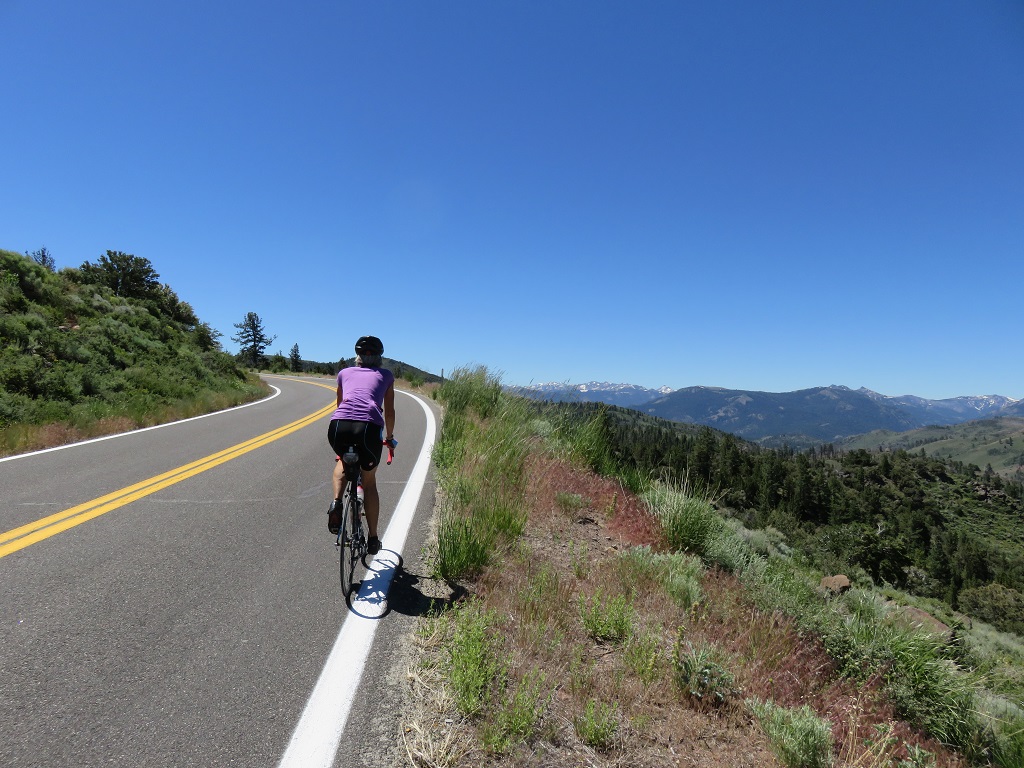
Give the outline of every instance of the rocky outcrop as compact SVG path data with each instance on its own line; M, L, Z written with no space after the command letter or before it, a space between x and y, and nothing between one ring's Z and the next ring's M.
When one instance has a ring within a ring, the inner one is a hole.
M840 595L850 590L852 584L846 575L839 574L822 578L820 584L820 588L830 595Z

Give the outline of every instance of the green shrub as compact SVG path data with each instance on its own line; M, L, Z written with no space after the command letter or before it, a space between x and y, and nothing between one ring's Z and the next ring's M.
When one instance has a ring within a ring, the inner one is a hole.
M1016 590L997 583L992 583L984 586L962 590L959 594L958 601L960 610L1005 632L1012 632L1024 636L1024 594Z
M735 698L739 693L735 686L734 676L727 668L722 654L715 646L705 643L700 643L695 647L688 641L684 640L681 632L676 644L674 660L675 680L679 689L684 695L697 703L714 707L720 706Z
M176 417L181 410L194 410L195 404L209 401L211 395L233 392L246 377L214 341L201 347L194 332L198 321L192 310L165 285L117 293L124 284L107 278L119 276L122 269L137 268L154 273L147 260L116 253L107 270L49 270L28 257L0 250L0 271L7 277L0 295L0 335L5 343L0 351L0 389L6 396L0 407L0 429L15 431L0 436L0 444L16 451L46 432L39 428L56 422L86 433L98 428L97 420L112 417L127 417L139 427ZM242 398L249 401L263 392L262 387L247 384Z

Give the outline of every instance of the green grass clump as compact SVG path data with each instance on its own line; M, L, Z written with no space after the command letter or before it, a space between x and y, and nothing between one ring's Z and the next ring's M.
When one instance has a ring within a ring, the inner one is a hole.
M565 612L559 599L561 592L561 579L558 572L545 562L538 568L527 558L515 565L530 575L521 591L521 609L523 620L546 628L558 623Z
M703 557L709 550L716 539L722 535L724 526L710 498L704 494L694 493L688 486L676 487L656 482L642 497L660 523L669 545L674 550L690 552Z
M494 752L503 753L508 751L517 744L529 741L535 733L546 709L550 696L546 691L546 676L541 672L534 670L521 679L495 713L493 718L484 725L482 734L484 746Z
M447 504L442 507L438 532L436 575L447 581L452 581L465 575L479 573L491 560L492 552L491 543L477 526Z
M661 644L657 635L646 633L635 633L630 639L624 650L624 661L629 668L644 685L649 685L661 676L662 664Z
M619 644L627 640L633 633L634 613L627 597L621 595L605 599L600 591L590 598L580 597L580 614L585 629L592 638L600 642Z
M581 543L578 548L572 541L569 545L569 555L571 568L574 575L577 579L582 580L586 578L589 572L588 553L589 549L586 543Z
M770 701L751 699L746 702L758 719L768 736L773 750L787 768L829 768L833 763L832 755L833 739L830 724L819 717L806 705L796 709L788 709L777 705Z
M600 703L593 699L589 699L582 713L575 717L573 723L577 734L587 745L600 752L608 751L613 747L618 729L619 708L617 704Z
M579 494L575 493L558 492L555 496L555 501L556 505L564 516L572 522L576 522L579 518L581 512L589 507L589 501Z
M978 716L976 696L980 683L977 675L958 665L951 655L955 650L940 636L910 628L894 618L876 594L854 589L842 599L827 602L815 591L816 575L785 559L772 558L757 568L746 568L740 577L759 605L767 609L780 608L795 618L799 626L820 636L828 652L845 675L861 680L874 673L882 673L886 692L900 716L919 726L933 737L962 751L970 757L977 757L990 748L991 737L985 735Z
M644 580L649 580L662 587L671 598L687 611L702 600L701 580L704 572L704 566L699 558L679 552L669 553L655 553L648 546L632 547L621 555L620 562L624 582L636 584Z
M489 689L503 673L496 645L491 635L494 617L482 609L478 602L469 602L455 611L452 616L453 627L449 649L449 680L457 707L465 714L472 715L481 711L486 702Z

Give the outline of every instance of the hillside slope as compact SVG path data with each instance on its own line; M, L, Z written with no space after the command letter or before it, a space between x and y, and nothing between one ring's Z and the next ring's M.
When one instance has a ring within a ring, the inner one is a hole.
M54 271L24 255L0 250L0 429L10 451L25 436L25 425L65 424L72 428L112 419L129 425L150 422L161 409L179 407L209 410L253 398L263 390L219 346L216 332L197 318L190 305L180 300L170 287L161 283L148 260L111 251L97 263Z
M504 399L483 370L447 381L436 393L447 408L435 454L440 496L433 603L416 637L424 660L410 675L416 705L401 730L405 750L414 765L487 766L629 765L800 766L1020 766L1024 757L1020 710L1022 645L1007 635L996 645L982 637L992 629L960 624L943 638L919 618L938 608L889 587L879 591L863 573L847 594L829 594L819 587L822 574L779 529L758 522L777 513L790 495L786 471L801 472L801 459L790 452L769 451L701 426L697 432L622 409L577 403L563 407ZM848 465L828 456L820 468L855 491L894 481L914 500L922 489L908 473L940 471L934 463L903 456L877 467L867 453L858 451ZM718 469L738 487L762 481L765 493L745 522L694 483L700 468ZM886 530L875 526L856 542L844 530L822 533L842 545L866 543Z

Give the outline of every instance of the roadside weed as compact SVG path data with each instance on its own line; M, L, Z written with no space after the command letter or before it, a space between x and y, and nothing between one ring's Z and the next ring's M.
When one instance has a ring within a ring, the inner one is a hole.
M648 685L660 677L662 664L660 643L657 636L649 633L639 633L633 635L625 649L624 656L625 662L643 684Z
M589 746L598 751L608 751L614 744L614 740L618 729L619 709L617 704L610 704L600 703L593 699L589 699L582 713L576 716L573 721L577 735Z
M544 695L546 676L541 672L534 670L528 674L517 684L509 697L503 702L492 720L483 727L483 742L486 747L495 752L505 752L518 743L528 741L533 736L546 708L549 697Z
M672 550L691 552L703 557L718 537L722 535L724 524L715 509L711 497L705 493L697 493L685 483L678 488L662 483L655 483L642 497L659 522Z
M483 369L460 369L437 391L446 408L440 438L435 446L433 458L438 468L438 480L444 498L438 535L436 574L448 581L474 576L490 563L503 546L521 536L526 519L522 480L528 448L529 420L528 408L520 399L504 396L498 381Z
M896 768L930 768L935 765L934 755L930 752L916 745L908 745L908 758L900 760L896 765Z
M502 670L494 644L489 634L494 618L482 609L479 603L471 602L453 612L454 625L449 651L449 677L457 707L465 714L472 715L480 711L484 705L489 688L500 675Z
M451 504L443 503L438 531L436 574L441 578L448 581L479 572L490 562L492 551L492 541L481 528L452 508Z
M601 591L590 598L580 597L580 612L584 627L590 636L597 641L619 644L626 640L632 633L634 615L629 600L622 595L605 600Z
M647 546L631 548L620 556L620 565L624 569L623 578L629 583L636 583L643 579L648 579L660 585L676 603L687 611L702 599L701 579L704 572L704 566L698 557L679 552L667 553L655 553Z
M595 667L594 662L588 658L586 651L583 646L578 645L574 647L568 670L570 691L578 696L585 694L593 690L594 686L593 678Z
M555 504L563 515L571 522L576 523L580 518L580 513L590 506L590 502L578 493L557 492L555 496Z
M574 575L577 579L581 581L587 577L588 573L588 548L586 543L581 543L577 549L573 541L569 543L569 551L570 565Z

